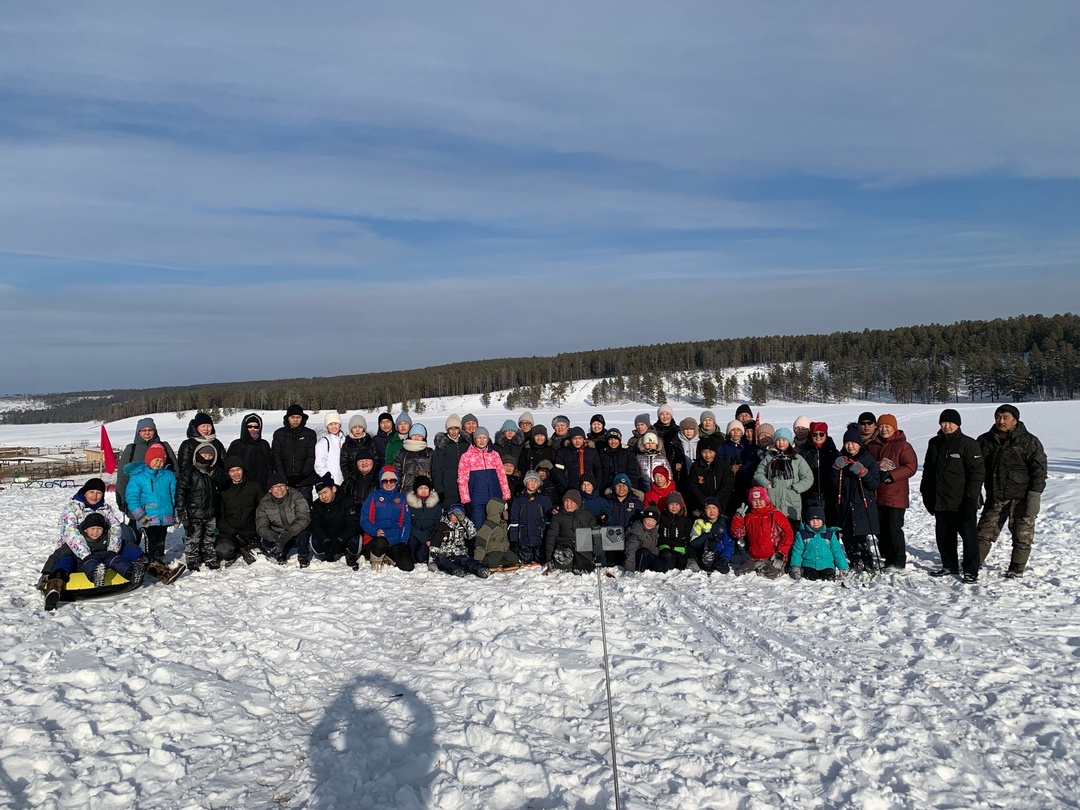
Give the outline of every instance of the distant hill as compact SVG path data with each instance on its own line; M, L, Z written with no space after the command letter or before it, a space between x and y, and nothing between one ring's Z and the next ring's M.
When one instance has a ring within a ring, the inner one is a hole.
M155 388L31 395L0 413L0 422L12 424L121 420L137 414L188 411L282 410L295 401L310 409L377 410L405 404L422 413L424 398L502 393L508 409L556 405L575 381L596 380L590 397L596 406L629 399L662 404L670 393L705 406L742 400L758 402L773 399L838 402L852 398L933 403L968 399L1073 399L1080 388L1080 316L1069 314L1023 317L800 336L780 335L591 350L546 357L504 358L390 372ZM758 368L747 375L738 369Z

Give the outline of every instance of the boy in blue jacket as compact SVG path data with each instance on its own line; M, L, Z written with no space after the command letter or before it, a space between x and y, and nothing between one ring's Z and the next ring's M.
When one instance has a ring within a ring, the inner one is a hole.
M815 505L807 509L806 522L796 531L790 559L790 575L795 581L804 578L811 581L841 579L849 567L840 534L840 528L825 528L825 512L823 508Z
M534 565L541 563L540 552L545 532L551 517L553 506L550 498L540 490L543 482L538 472L530 470L524 477L524 490L511 502L510 513L509 538L511 547L517 554L522 565Z

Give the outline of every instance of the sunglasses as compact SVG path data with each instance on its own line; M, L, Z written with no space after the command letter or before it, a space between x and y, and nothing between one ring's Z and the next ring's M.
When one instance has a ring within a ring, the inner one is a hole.
M875 423L877 422L869 421L862 421L858 423L858 424L862 426L869 426L877 424Z
M248 430L260 430L259 426L255 424L251 424L246 426Z
M396 484L398 479L394 478L385 478L381 480L381 484L392 483Z
M828 435L824 432L814 432L810 434L813 437L825 437Z

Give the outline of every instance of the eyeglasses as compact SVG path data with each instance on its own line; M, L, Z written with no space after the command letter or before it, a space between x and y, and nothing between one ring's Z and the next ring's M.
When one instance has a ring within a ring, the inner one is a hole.
M824 432L812 432L810 435L813 437L825 437L828 435Z

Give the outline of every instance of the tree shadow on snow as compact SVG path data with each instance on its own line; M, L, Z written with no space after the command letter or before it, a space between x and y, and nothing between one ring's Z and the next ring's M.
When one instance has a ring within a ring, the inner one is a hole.
M406 810L428 806L431 798L430 785L434 775L434 718L428 706L410 689L384 675L370 674L357 677L347 685L329 707L311 735L309 749L309 763L315 784L308 807L317 808L391 808Z

